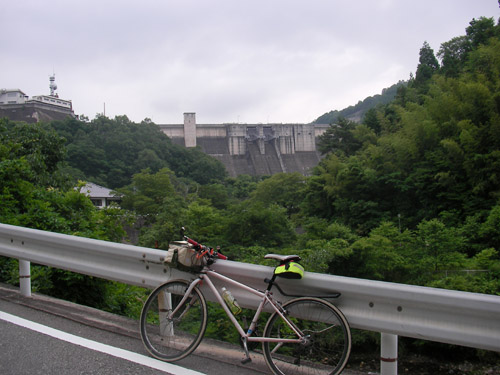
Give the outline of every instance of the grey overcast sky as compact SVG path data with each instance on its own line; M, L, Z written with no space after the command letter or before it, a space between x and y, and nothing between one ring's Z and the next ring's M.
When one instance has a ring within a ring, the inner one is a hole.
M75 113L85 115L92 119L106 108L106 116L126 115L137 123L148 117L158 124L183 123L183 112L196 112L197 123L287 123L309 123L324 113L352 105L401 80L407 80L417 67L420 49L426 40L437 54L440 44L463 34L472 18L493 17L496 23L500 15L498 0L155 0L73 0L18 0L0 2L0 88L19 88L30 96L49 93L49 74L55 73L59 97L72 100Z

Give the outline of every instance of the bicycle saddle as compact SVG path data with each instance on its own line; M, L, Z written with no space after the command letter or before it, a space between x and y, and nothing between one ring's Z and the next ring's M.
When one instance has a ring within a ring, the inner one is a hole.
M263 257L266 259L274 259L279 261L283 263L285 262L292 261L299 261L301 260L300 256L296 255L286 255L272 254L268 254Z

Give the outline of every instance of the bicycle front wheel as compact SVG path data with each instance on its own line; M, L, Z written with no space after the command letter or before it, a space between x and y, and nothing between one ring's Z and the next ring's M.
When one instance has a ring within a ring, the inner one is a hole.
M269 368L277 375L312 374L326 374L333 375L340 374L344 368L348 360L351 348L351 335L348 323L343 314L333 305L321 299L309 297L305 297L292 300L283 305L286 317L304 336L302 343L287 343L279 342L279 339L294 339L299 338L290 326L278 313L274 313L267 322L264 333L265 337L278 339L276 343L267 342L263 343L264 356Z
M207 310L205 298L196 286L184 303L180 304L190 284L186 281L178 280L168 282L158 287L151 293L143 307L140 320L140 329L142 341L151 355L161 360L169 362L180 360L194 351L200 343L205 331L207 322ZM177 311L173 316L169 317L172 311Z

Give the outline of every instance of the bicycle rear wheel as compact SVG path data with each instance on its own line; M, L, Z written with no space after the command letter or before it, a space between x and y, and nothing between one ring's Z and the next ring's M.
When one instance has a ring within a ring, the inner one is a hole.
M324 374L335 375L340 373L344 368L348 360L351 348L351 335L349 325L343 314L333 305L321 299L309 297L305 297L292 300L283 305L285 315L305 336L305 340L300 344L288 343L273 343L267 342L263 343L264 357L270 369L277 375L308 374ZM278 313L274 313L267 322L263 336L280 339L287 338L294 339L298 337Z
M158 287L151 293L143 307L140 320L140 329L142 341L151 355L161 360L169 362L180 360L194 351L200 343L205 331L207 322L207 310L205 298L196 286L190 295L173 317L169 319L168 315L178 307L190 284L186 281L178 280L168 282Z

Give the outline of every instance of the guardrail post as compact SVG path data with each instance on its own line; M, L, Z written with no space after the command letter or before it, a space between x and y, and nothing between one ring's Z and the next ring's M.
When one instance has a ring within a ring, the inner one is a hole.
M397 375L397 367L398 345L398 336L393 334L381 333L381 361L380 370L381 375Z
M31 297L31 281L30 266L30 262L25 260L20 259L19 262L19 274L20 292L22 296Z

